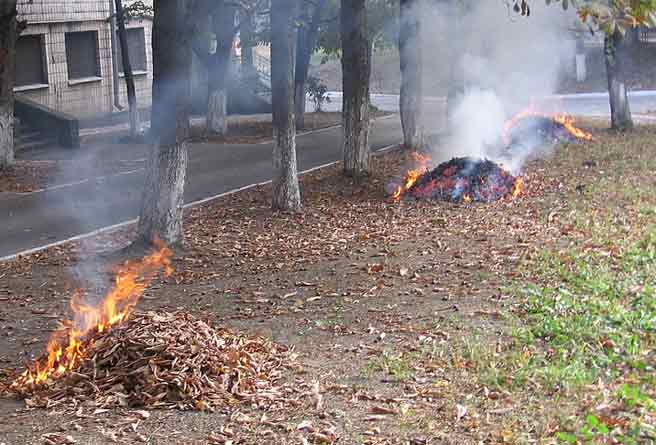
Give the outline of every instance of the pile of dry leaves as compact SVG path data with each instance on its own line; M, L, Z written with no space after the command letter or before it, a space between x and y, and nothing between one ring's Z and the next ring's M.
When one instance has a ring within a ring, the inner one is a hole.
M294 355L289 349L264 338L240 335L225 329L217 329L185 312L150 312L136 314L126 322L90 339L86 357L75 370L36 387L19 390L30 407L51 407L61 404L77 404L90 402L101 408L118 407L173 408L187 410L213 410L217 408L244 404L268 406L283 398L288 390L281 382L286 369L293 363Z

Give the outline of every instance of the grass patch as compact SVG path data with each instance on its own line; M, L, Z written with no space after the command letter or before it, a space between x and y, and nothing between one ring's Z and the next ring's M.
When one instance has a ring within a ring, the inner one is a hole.
M371 379L375 374L382 373L391 377L394 381L399 382L407 381L413 377L415 373L412 363L419 358L414 353L395 353L390 350L384 350L380 356L372 359L362 368L361 372L362 378Z
M656 365L655 343L656 325L656 227L650 227L639 241L631 243L616 242L617 254L611 255L598 250L571 250L543 254L539 268L533 270L537 283L519 286L522 301L510 344L500 353L494 353L475 342L476 348L464 347L464 354L476 365L481 383L517 391L529 391L548 399L562 398L576 400L579 406L572 417L563 420L557 438L560 443L624 443L629 444L656 443L656 390L654 372Z

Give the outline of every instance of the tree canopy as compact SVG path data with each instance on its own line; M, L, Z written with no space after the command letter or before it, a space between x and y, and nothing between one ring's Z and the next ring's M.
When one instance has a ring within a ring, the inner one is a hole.
M559 3L565 11L570 7L576 8L577 13L582 22L588 25L592 31L600 30L610 36L617 31L623 35L627 29L639 26L656 27L656 0L545 0L547 5ZM512 7L514 11L525 16L530 15L530 9L529 0L513 0Z

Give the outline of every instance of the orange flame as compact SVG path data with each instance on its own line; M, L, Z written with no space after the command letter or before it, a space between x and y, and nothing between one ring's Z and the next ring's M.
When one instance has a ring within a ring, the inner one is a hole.
M403 185L397 187L396 191L392 194L392 198L396 200L400 199L401 195L406 191L413 186L419 177L426 172L432 159L427 155L416 152L412 152L409 156L413 161L414 167L406 172Z
M574 119L570 116L562 114L553 117L554 120L562 125L575 137L579 139L589 140L593 140L592 134L583 130L579 128L574 125Z
M84 341L88 334L105 332L114 325L123 321L130 315L146 288L163 267L167 276L173 272L171 261L172 251L158 241L158 250L138 261L128 262L118 268L113 286L99 305L93 306L86 302L84 293L80 290L76 291L71 300L70 306L74 314L74 320L63 322L63 328L54 332L47 346L47 359L36 362L32 368L28 368L13 382L12 387L19 389L45 383L51 378L57 378L62 374L75 368L84 357L89 343Z
M521 176L517 176L513 187L512 196L514 198L518 197L522 192L523 184L523 180Z
M528 117L539 117L550 118L561 125L573 136L578 139L589 140L593 139L592 134L579 128L574 125L575 121L573 117L563 114L552 114L538 110L536 106L532 102L527 108L521 111L505 122L502 134L503 142L509 145L510 141L510 130L522 120Z

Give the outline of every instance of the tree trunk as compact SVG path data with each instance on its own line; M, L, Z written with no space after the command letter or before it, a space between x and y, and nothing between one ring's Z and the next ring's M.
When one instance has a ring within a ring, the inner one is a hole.
M293 22L295 0L272 0L271 11L271 69L272 91L273 131L274 140L273 147L273 162L274 168L272 205L274 209L291 210L296 210L301 207L300 194L298 179L295 140L295 127L293 101L294 47L295 37Z
M370 78L369 45L367 39L367 30L365 0L341 0L341 25L343 96L343 149L344 169L345 175L360 179L369 173L370 148L369 143L369 84Z
M206 119L207 133L221 136L225 136L228 130L227 117L227 91L225 84L217 85L218 82L214 81L209 81L208 101Z
M306 86L307 78L301 79L296 78L294 88L295 125L297 130L303 130L305 127L306 99L307 94Z
M240 13L240 33L241 55L241 69L242 81L245 87L249 91L256 91L258 81L259 77L254 64L254 42L255 38L254 21L253 13L246 13L242 10Z
M213 31L217 40L216 52L210 56L210 64L208 68L208 105L206 119L206 128L209 133L223 136L227 134L227 80L232 54L232 50L235 33L235 26L234 21L236 9L223 3L213 10L212 15Z
M130 131L130 138L135 139L141 131L140 125L139 112L136 99L136 93L132 69L129 57L129 51L125 26L125 18L123 12L122 0L115 0L116 18L118 30L118 34L121 50L124 77L126 85L128 99Z
M306 95L307 82L310 60L317 40L319 25L327 0L320 0L314 6L311 19L308 13L304 19L306 23L298 29L297 36L295 73L294 79L295 83L294 89L296 129L305 129ZM305 8L311 8L311 3L305 3Z
M14 88L16 44L18 33L16 14L16 1L3 1L0 7L0 169L12 165L14 161Z
M464 70L461 57L465 52L461 40L457 36L464 32L461 20L462 20L457 3L453 0L447 0L442 4L445 10L446 22L446 31L447 35L452 36L449 40L448 56L450 61L448 70L449 78L447 90L447 99L446 108L447 120L450 121L449 117L452 116L455 109L459 104L464 94L465 87L464 82Z
M154 5L155 10L153 26L153 86L152 129L153 141L146 165L145 183L138 228L139 240L151 244L159 238L168 244L182 243L183 233L182 227L183 199L187 161L187 141L189 132L191 45L190 25L189 20L191 2L187 0L155 0Z
M422 143L423 134L422 125L422 54L419 0L400 0L400 14L399 47L401 80L400 93L400 111L404 142L404 149L417 149Z
M633 124L628 100L623 67L622 68L624 51L623 37L618 30L614 34L605 36L604 45L604 49L608 86L611 114L611 128L617 130L626 130L632 128Z

